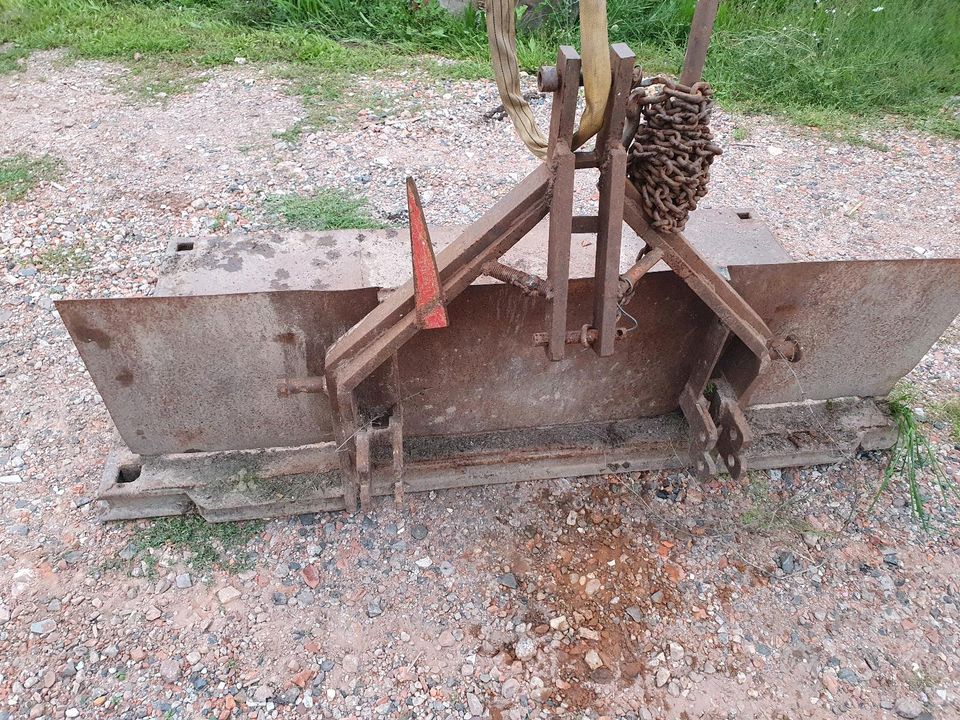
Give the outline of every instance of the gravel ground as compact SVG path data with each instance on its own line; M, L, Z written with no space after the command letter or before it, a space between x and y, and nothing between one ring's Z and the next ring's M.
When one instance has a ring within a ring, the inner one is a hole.
M867 456L836 466L754 474L747 483L687 484L683 476L652 473L494 487L410 497L402 510L384 501L369 515L308 516L265 523L232 569L205 569L185 550L140 547L148 523L101 524L91 501L105 454L120 441L51 303L59 298L143 295L151 291L168 238L269 227L261 206L265 195L334 185L357 191L387 222L403 221L403 177L416 176L430 222L449 224L471 221L533 166L506 123L481 119L498 100L487 82L438 83L420 75L360 80L334 124L304 133L295 144L273 138L305 115L288 82L250 64L205 72L187 93L144 101L124 90L129 71L119 64L65 62L56 52L32 55L24 71L0 77L0 156L49 154L63 162L57 179L43 182L20 201L0 205L0 327L0 718L452 717L767 718L960 718L960 541L956 511L930 495L934 519L926 532L912 520L899 484L864 513L882 474L883 457ZM888 150L842 144L769 119L718 115L715 125L724 148L705 205L752 208L798 260L960 255L960 147L957 143L903 132L871 138ZM956 323L911 375L926 407L960 393L960 330ZM960 451L946 425L930 416L924 426L952 478L960 478ZM349 110L350 104L382 108L378 113ZM596 200L584 178L584 205Z

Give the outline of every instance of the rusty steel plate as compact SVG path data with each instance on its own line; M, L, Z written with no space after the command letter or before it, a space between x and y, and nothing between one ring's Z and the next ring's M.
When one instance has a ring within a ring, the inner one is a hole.
M946 259L872 260L835 262L814 262L730 267L731 282L777 335L794 337L802 346L802 357L797 363L773 362L751 389L750 404L819 400L846 396L885 397L897 382L915 366L960 313L960 258ZM747 368L753 361L744 347L735 344L723 361L733 368Z
M375 305L375 289L347 291L285 291L226 295L68 301L57 303L61 314L124 441L133 452L147 455L309 444L331 439L333 429L325 396L313 393L277 397L277 379L321 375L327 346ZM571 345L565 362L549 363L544 348L533 345L533 334L544 329L543 303L503 284L472 286L448 306L451 328L421 332L399 352L406 436L472 432L568 422L653 416L673 409L710 317L707 307L672 273L656 273L638 287L631 307L637 311L639 326L624 339L613 357L599 358L593 350ZM571 282L570 318L577 328L591 317L590 279ZM360 407L384 406L388 394L382 376L375 375L360 388Z
M133 452L145 455L307 444L330 434L330 412L324 396L301 394L280 399L277 393L277 378L322 374L326 347L377 304L375 288L346 291L297 291L226 295L59 301L58 309L124 441Z
M591 348L568 344L563 361L550 362L544 347L534 345L533 336L546 328L546 306L542 299L525 296L513 287L502 285L473 286L451 303L449 328L416 334L399 353L405 432L409 436L466 433L582 422L607 421L655 416L675 409L680 392L688 378L711 319L710 310L672 273L653 273L643 278L628 309L639 324L618 341L613 356L601 357ZM577 329L591 321L593 310L592 278L569 282L568 328ZM630 320L622 320L623 327L632 327Z
M331 438L330 412L323 394L277 397L277 379L321 375L327 346L376 304L374 288L346 291L282 291L228 295L65 301L56 304L121 435L133 452L149 455L310 444ZM545 304L506 285L473 285L449 305L450 328L420 332L398 353L406 436L448 435L572 423L651 417L674 409L713 315L672 272L644 276L628 308L639 326L618 343L613 357L600 358L593 350L571 344L563 362L548 362L544 348L533 346L533 333L545 329ZM795 335L803 347L803 358L796 364L777 363L758 381L753 403L883 394L920 360L960 309L960 259L810 263L730 267L734 284L776 332ZM569 327L574 330L591 318L590 280L571 282ZM360 388L360 407L374 407L387 395L383 377L374 376ZM744 349L733 346L723 360L729 363ZM734 365L747 369L753 357L748 354Z
M406 229L376 229L372 230L286 231L264 231L172 241L155 295L219 294L281 290L346 290L367 286L399 286L410 278L410 239ZM689 242L715 266L787 262L791 259L762 222L747 211L702 208L691 214L685 233ZM501 258L504 263L541 276L546 274L546 252L549 222L543 220ZM594 275L596 235L573 233L571 245L571 277L588 277ZM623 228L621 270L631 267L644 242L627 226ZM431 241L438 252L455 240L466 229L462 226L430 226Z

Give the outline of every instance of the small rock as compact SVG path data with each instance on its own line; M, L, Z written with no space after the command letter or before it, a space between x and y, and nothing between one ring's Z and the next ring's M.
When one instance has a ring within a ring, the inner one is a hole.
M260 685L254 690L253 697L254 701L260 703L264 703L272 697L274 692L273 688L268 685Z
M130 655L131 659L135 662L141 662L147 657L147 653L145 649L140 647L138 647L131 650Z
M467 693L466 700L467 698L467 707L472 716L481 716L484 711L484 706L478 696L472 693Z
M657 688L662 687L668 683L670 679L671 675L669 670L665 668L658 669L655 678L655 683Z
M424 539L428 534L428 529L425 525L421 524L414 524L410 529L410 534L412 538L419 541Z
M819 537L816 533L810 532L804 532L802 535L803 542L810 548L815 548L819 541Z
M171 658L161 662L159 670L161 677L168 682L174 682L179 678L181 669L179 662Z
M514 678L508 678L503 684L501 688L501 695L506 699L511 699L518 693L520 686L519 682Z
M175 582L176 586L181 589L186 589L192 587L192 581L191 577L189 573L184 573L177 576Z
M35 622L30 625L31 632L38 635L46 635L54 631L57 625L56 621L51 618L47 618L40 621Z
M601 584L598 579L592 578L587 581L584 587L584 592L589 596L595 595L594 594L601 589Z
M795 556L790 552L781 552L777 558L777 565L787 574L793 573L796 567L796 563Z
M638 623L642 622L643 618L642 612L639 607L634 606L630 606L624 610L625 614L630 617L631 620Z
M510 589L517 589L518 585L516 578L513 573L508 573L501 575L498 579L499 584Z
M566 519L566 524L570 526L575 526L577 523L577 511L571 510L568 515Z
M319 583L319 575L315 566L311 564L307 564L302 568L301 573L303 579L309 588L313 589L317 587Z
M861 683L861 679L856 672L848 668L842 668L837 675L838 679L855 685Z
M839 689L839 685L836 673L831 668L823 672L820 679L823 686L831 695L836 695Z
M908 720L915 720L923 711L923 705L916 699L912 697L904 697L898 699L895 704L894 709L897 715Z
M684 648L679 644L675 642L671 641L668 644L668 648L669 658L674 661L680 661L684 656Z
M367 610L367 614L369 618L375 618L380 616L383 612L379 600L372 600L368 605Z
M359 661L357 657L351 654L349 654L344 656L343 660L341 661L341 665L344 671L349 674L352 674L357 672L359 668Z
M549 620L549 625L552 630L565 631L569 626L567 619L565 615L560 615Z
M600 635L597 631L585 626L581 626L578 630L579 637L589 640L596 641L600 639Z
M531 659L536 655L537 649L536 645L532 638L523 635L515 644L514 649L514 653L517 658L522 661L527 661Z
M425 569L429 568L432 564L432 560L429 556L425 556L415 561L415 565L421 569Z
M220 589L217 593L218 598L221 603L225 605L241 597L240 591L233 587L228 585Z
M455 639L452 633L448 630L443 630L440 634L438 638L438 642L441 647L452 647L455 643Z
M591 649L585 654L584 659L590 670L595 670L603 666L603 662L596 650Z

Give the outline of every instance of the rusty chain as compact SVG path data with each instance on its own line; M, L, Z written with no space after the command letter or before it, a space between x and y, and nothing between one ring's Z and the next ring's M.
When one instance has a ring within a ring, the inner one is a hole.
M681 231L686 224L689 212L695 209L699 200L706 194L711 162L723 151L714 142L709 126L712 109L712 90L707 82L699 82L688 88L669 78L659 76L644 80L631 92L628 111L640 119L630 150L628 174L641 196L643 206L653 227L664 232ZM658 91L651 90L654 85L661 87Z

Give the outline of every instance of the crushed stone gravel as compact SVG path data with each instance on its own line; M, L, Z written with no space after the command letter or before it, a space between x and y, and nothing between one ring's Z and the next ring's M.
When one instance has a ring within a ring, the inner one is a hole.
M148 295L169 239L276 227L263 202L269 195L339 187L363 196L381 221L404 223L404 177L416 177L429 223L469 223L535 166L507 124L482 117L499 102L492 82L437 81L417 72L358 78L354 99L331 124L308 129L292 142L278 136L308 114L288 81L253 63L200 72L186 93L145 100L124 90L131 71L118 63L66 61L60 52L32 54L22 71L0 76L0 155L48 155L60 161L60 172L0 212L0 718L511 718L954 718L960 716L960 540L956 508L928 489L932 528L918 527L898 483L866 514L885 460L873 453L834 466L755 473L742 486L723 478L699 486L680 473L668 480L683 491L660 499L658 472L497 486L409 497L401 509L384 500L371 514L306 516L269 522L245 550L244 566L198 570L183 549L143 549L135 542L146 522L101 524L93 498L104 457L120 440L53 306L58 298ZM714 126L725 154L715 163L707 207L743 207L765 221L796 259L934 257L960 254L960 142L889 131L858 147L771 119L717 113ZM960 328L956 323L910 375L926 408L960 394ZM960 452L947 425L932 414L922 422L949 476L960 482ZM596 205L596 192L589 176L577 181L582 211ZM549 100L533 100L538 120L545 126Z

